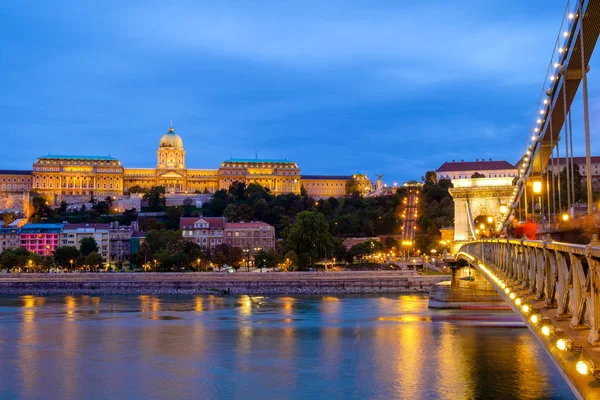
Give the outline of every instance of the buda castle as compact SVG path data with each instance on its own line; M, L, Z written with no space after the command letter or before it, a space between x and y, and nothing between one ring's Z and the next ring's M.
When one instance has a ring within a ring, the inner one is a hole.
M230 159L222 162L218 169L189 169L186 165L186 153L181 138L172 127L161 137L158 148L156 168L124 168L118 159L108 156L49 155L38 158L34 163L31 171L11 170L0 170L0 193L18 193L33 192L56 204L64 197L79 196L94 196L98 198L109 196L119 196L127 193L129 189L137 186L148 189L155 186L163 186L170 194L201 193L212 193L220 189L228 189L233 182L256 183L271 190L273 194L294 193L299 194L302 185L309 195L317 198L345 196L347 183L353 180L359 191L366 194L373 189L370 180L363 174L335 176L325 175L301 175L300 168L295 162L284 159Z

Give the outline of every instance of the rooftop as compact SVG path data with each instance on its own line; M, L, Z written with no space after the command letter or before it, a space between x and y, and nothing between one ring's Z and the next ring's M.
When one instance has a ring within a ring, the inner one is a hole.
M0 170L0 175L31 175L33 171L29 170Z
M113 161L119 161L115 158L110 156L88 156L66 155L54 155L48 154L47 156L43 156L39 158L42 159L64 159L87 160L92 160Z
M303 180L309 179L320 180L349 180L353 177L352 176L344 175L345 176L333 175L302 175L300 178Z
M242 228L267 228L272 227L272 226L264 222L258 221L252 221L250 222L225 222L225 228L233 228L237 229Z
M71 224L66 224L63 229L80 229L84 228L105 229L109 229L111 225L110 223L75 223Z
M228 159L230 160L223 161L226 162L247 163L289 163L293 164L295 162L285 159L251 159L233 158Z
M460 162L453 161L451 162L446 162L435 172L471 171L475 171L504 170L512 170L516 168L513 165L506 161L494 161L490 160L483 160L469 161L465 162L461 160Z

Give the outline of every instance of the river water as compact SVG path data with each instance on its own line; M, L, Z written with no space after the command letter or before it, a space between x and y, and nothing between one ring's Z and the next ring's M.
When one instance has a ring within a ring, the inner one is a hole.
M112 296L0 297L0 399L163 399L321 399L520 399L573 398L571 392L535 338L524 328L491 327L470 319L473 313L427 310L427 296L398 295L394 296L310 297L242 296ZM493 319L504 320L510 315L498 312Z

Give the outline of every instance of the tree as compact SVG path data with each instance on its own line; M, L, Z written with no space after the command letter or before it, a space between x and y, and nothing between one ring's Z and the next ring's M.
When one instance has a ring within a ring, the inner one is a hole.
M166 189L162 186L156 186L151 188L148 192L143 195L143 199L147 202L149 208L154 211L159 211L163 209L166 205Z
M471 178L485 178L485 175L481 173L477 172L476 172L471 175Z
M284 263L285 267L287 270L291 270L296 266L298 265L298 257L296 253L293 250L287 251L284 256Z
M93 210L100 214L105 214L109 212L110 208L109 204L104 201L99 201L92 205L92 210Z
M237 201L245 200L245 194L246 184L242 182L236 181L230 185L230 186L228 190L229 195L230 195Z
M7 227L17 219L17 215L13 212L7 212L3 214L2 215L2 221L5 227Z
M155 230L159 230L164 229L164 225L159 221L156 218L150 217L146 218L144 218L140 219L139 224L140 230L143 232L147 232Z
M183 200L183 207L185 214L185 216L190 216L191 212L194 207L194 200L189 197L188 197Z
M96 251L91 251L85 258L85 262L84 260L85 265L86 265L96 270L102 265L103 261L103 259L101 255Z
M283 233L287 250L292 250L297 254L308 254L312 262L316 261L327 254L332 254L334 246L334 239L329 230L328 224L323 215L317 212L305 211L296 214L296 221L289 227Z
M260 250L255 254L254 259L254 263L255 267L257 267L261 268L262 273L262 269L266 267L268 262L268 255L266 251L264 250Z
M92 237L85 237L80 240L80 244L79 251L83 256L87 256L91 253L94 252L98 252L98 246L96 240Z
M231 247L226 257L226 261L228 265L232 266L236 271L240 268L243 258L243 252L241 248L237 247Z
M80 251L76 247L72 246L62 246L56 248L54 252L54 260L56 264L60 266L69 268L75 265L75 262L81 255Z
M385 238L384 242L384 246L387 251L390 251L396 249L398 245L398 240L391 236L389 236Z
M148 190L138 185L136 185L128 189L128 191L130 194L141 193L147 193L148 191Z

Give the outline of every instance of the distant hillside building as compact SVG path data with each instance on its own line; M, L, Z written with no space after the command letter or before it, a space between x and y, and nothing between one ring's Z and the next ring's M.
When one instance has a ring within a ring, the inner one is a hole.
M492 159L486 160L480 160L476 159L475 161L467 161L461 160L459 163L452 159L452 162L446 162L436 170L436 174L437 180L444 179L456 180L457 179L470 179L476 173L484 175L488 178L510 177L514 177L518 176L518 169L507 161L492 161Z
M228 189L235 181L247 184L255 183L267 188L274 194L291 193L299 194L303 184L309 194L319 197L340 197L346 195L346 185L352 183L356 185L361 193L371 191L371 181L363 174L336 176L301 176L299 167L295 162L285 159L252 159L232 158L221 163L218 169L188 169L182 139L171 126L168 131L160 138L157 154L157 163L155 168L124 168L119 160L110 156L62 155L49 155L38 158L33 164L33 171L0 170L0 195L17 192L21 193L32 191L42 196L55 205L71 196L93 196L98 199L108 196L116 197L121 196L131 188L138 186L146 189L156 186L164 186L167 192L173 194L202 193L212 193L220 189Z

